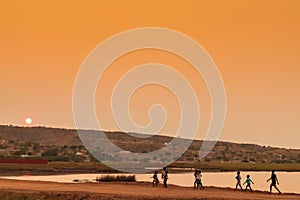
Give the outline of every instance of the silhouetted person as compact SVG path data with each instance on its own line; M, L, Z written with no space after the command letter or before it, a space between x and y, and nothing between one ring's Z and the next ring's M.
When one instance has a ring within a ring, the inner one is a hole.
M243 184L243 185L247 183L245 190L246 191L249 186L251 192L253 192L252 188L251 187L251 183L254 184L254 182L250 179L250 175L247 175L247 179L246 180Z
M279 182L276 175L274 170L272 170L272 172L271 176L267 181L267 182L271 180L270 190L270 194L272 191L272 187L273 187L277 190L280 195L281 193L281 191L277 188L276 183L279 185Z
M157 187L158 183L159 185L158 175L158 171L155 171L153 175L153 187Z
M197 180L198 170L195 170L194 173L194 189L196 189L197 184Z
M168 172L169 171L165 171L165 172L163 180L163 187L166 188L167 188Z
M237 181L235 190L237 190L238 186L240 187L243 192L243 189L241 185L241 178L240 171L237 171L237 176L235 177Z
M204 189L202 182L202 177L201 170L197 170L196 177L197 190L200 186L200 190L201 188Z
M167 169L165 168L167 167L163 167L162 174L161 173L161 178L164 179L165 173Z

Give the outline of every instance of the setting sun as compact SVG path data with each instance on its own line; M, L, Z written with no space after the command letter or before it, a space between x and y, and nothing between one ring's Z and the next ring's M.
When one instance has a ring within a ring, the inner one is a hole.
M32 119L29 117L28 116L25 120L26 124L30 125L32 123Z

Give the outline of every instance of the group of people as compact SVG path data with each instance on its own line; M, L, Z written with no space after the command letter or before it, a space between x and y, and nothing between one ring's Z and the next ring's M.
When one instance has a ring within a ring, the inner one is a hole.
M253 191L250 185L255 183L251 180L249 173L246 177L246 179L243 185L247 184L244 190L241 184L242 177L241 179L240 171L237 171L237 176L234 178L237 180L235 190L237 190L239 186L242 191L246 191L249 188L252 193ZM204 187L202 183L202 177L201 170L195 170L194 175L194 189L204 189ZM272 193L272 189L273 187L277 190L280 195L281 193L281 191L277 188L277 184L279 184L279 182L276 175L274 170L273 169L271 176L267 181L268 183L271 179L270 192L271 193ZM161 177L163 181L163 187L167 189L168 172L165 166L162 171ZM157 187L157 186L159 183L158 175L158 171L156 170L153 175L153 187Z
M276 175L274 170L272 170L272 172L271 176L267 181L268 183L271 179L270 189L270 193L272 193L272 189L273 187L277 190L280 195L281 193L282 192L278 189L276 184L280 185L279 184L279 182ZM254 184L254 182L250 179L250 175L249 174L246 176L246 180L243 184L243 185L247 184L245 190L245 191L249 188L252 193L253 191L251 187L251 183ZM238 186L240 187L242 191L244 191L241 185L241 178L240 171L237 171L237 176L235 177L237 181L235 190L237 190Z
M167 188L168 172L165 166L162 171L161 177L163 181L163 187L166 188ZM158 175L158 171L156 170L153 175L153 180L152 184L153 182L153 187L157 187L157 186L159 183Z

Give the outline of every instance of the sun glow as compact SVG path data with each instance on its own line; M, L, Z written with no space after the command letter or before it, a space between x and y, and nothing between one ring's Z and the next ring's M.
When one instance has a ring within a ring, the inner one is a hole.
M32 123L32 119L29 117L28 116L25 120L25 123L29 125Z

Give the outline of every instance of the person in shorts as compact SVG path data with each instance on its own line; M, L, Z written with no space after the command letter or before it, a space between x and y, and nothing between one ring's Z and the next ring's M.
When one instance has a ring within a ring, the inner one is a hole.
M272 192L272 187L273 187L277 190L280 195L281 193L281 191L277 188L276 183L279 185L279 182L276 175L274 170L272 170L272 172L271 176L267 181L267 182L271 180L270 191L271 194Z
M248 178L246 180L243 184L243 185L247 183L245 190L246 191L249 186L249 188L252 193L253 191L251 187L251 183L254 184L254 182L250 179L250 175L245 176Z
M153 187L157 187L158 183L159 185L158 175L158 171L155 171L153 175L153 180L152 184L153 182Z
M237 171L237 176L234 178L237 180L236 185L235 191L236 190L238 189L238 185L240 187L243 192L243 189L241 185L241 178L240 171Z

